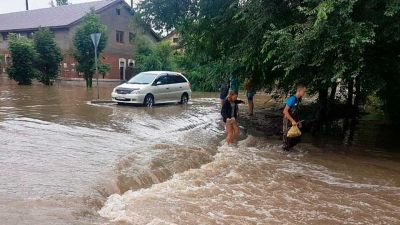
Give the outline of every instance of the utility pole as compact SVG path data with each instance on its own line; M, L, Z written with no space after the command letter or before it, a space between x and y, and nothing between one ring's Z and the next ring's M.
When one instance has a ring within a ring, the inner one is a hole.
M28 0L26 0L26 8L27 12L29 9L29 5Z
M133 10L133 0L131 0L131 7Z

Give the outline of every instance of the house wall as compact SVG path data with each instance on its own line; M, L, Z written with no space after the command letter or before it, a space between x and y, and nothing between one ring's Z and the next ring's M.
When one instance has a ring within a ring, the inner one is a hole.
M157 42L156 38L148 31L139 25L134 23L133 22L129 9L125 5L121 3L109 7L99 13L100 18L102 23L107 26L107 34L108 38L107 47L100 56L100 60L104 63L109 65L111 69L108 74L103 78L108 79L128 79L133 75L135 68L129 66L129 62L135 60L134 53L134 45L129 40L129 33L137 35L143 35L153 42ZM64 78L81 78L82 76L76 70L76 62L73 57L73 37L80 24L80 22L68 28L56 29L52 29L55 35L56 42L61 49L64 59L60 66L60 76ZM0 34L0 57L8 53L7 48L8 48L7 41L4 42ZM118 43L116 39L116 31L124 31L124 43ZM0 60L0 73L2 72L1 67L6 67L4 60ZM117 15L117 9L120 9L120 15ZM123 69L121 77L120 70L121 65Z
M70 33L68 28L64 28L60 29L52 29L53 34L54 32L56 42L57 44L61 49L62 50L68 50L70 49L72 45L70 39Z
M164 41L168 42L173 48L178 48L179 46L179 38L180 38L178 34L174 32L174 33L171 34L164 38Z
M128 10L124 4L120 4L111 6L99 13L101 21L107 28L107 35L108 39L106 47L100 56L100 60L105 64L110 65L110 70L104 78L107 79L130 79L134 73L135 69L134 67L130 67L129 62L135 61L134 50L134 46L129 39L129 33L136 35L143 35L153 42L157 42L156 38L148 31L142 27L134 23L133 23L129 8ZM73 64L76 64L71 56L66 55L71 54L73 47L73 38L76 31L80 24L79 23L69 28L69 40L70 50L65 52L64 61L62 67L62 77L73 78L81 77L76 71ZM125 41L122 43L117 42L116 36L117 31L124 31L123 39ZM117 15L117 9L120 9L120 15ZM122 67L123 71L120 71L120 67Z

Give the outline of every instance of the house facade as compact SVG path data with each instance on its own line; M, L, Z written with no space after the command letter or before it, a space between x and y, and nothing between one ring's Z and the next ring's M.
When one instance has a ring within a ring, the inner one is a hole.
M105 0L93 2L63 6L5 14L0 14L0 73L5 72L10 56L8 52L8 35L13 32L32 39L34 33L40 27L48 27L55 35L55 39L62 52L64 59L60 66L60 77L66 79L82 78L82 75L76 71L76 62L73 57L74 46L73 45L73 39L76 31L82 21L84 16L93 8L99 16L101 21L107 28L108 43L105 49L99 57L102 62L109 65L111 69L104 78L108 79L127 80L135 73L135 64L134 47L133 42L137 35L142 35L154 42L160 41L158 35L152 30L135 23L132 19L132 11L129 5L122 0Z
M179 49L180 47L180 38L178 33L175 30L173 31L163 38L163 40L167 42L175 49Z

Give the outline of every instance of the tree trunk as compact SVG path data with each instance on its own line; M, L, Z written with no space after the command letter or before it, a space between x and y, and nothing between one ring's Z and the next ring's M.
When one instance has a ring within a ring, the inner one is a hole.
M89 78L88 81L88 87L91 88L92 88L92 78Z
M362 96L361 95L361 80L360 76L358 76L356 77L355 86L355 90L354 107L354 111L355 115L358 115L359 113L359 106L361 101L360 101Z
M353 114L353 99L354 89L353 91L354 87L354 80L352 79L351 78L348 82L348 94L346 102L347 114L348 116L352 116Z
M323 121L325 119L327 111L328 101L328 90L326 89L320 89L319 92L319 100L318 98L319 104L319 110L318 117L320 121Z
M318 105L319 107L317 112L316 113L316 122L313 127L314 132L319 132L322 128L323 125L326 121L327 110L328 100L328 89L321 89L319 90Z
M329 97L329 102L332 103L334 102L337 90L337 88L338 84L336 82L332 85L331 90Z
M92 78L87 76L85 77L86 83L86 87L88 88L92 88Z

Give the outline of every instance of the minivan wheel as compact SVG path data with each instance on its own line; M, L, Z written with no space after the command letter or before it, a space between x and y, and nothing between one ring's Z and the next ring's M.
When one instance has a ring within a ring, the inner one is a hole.
M153 96L149 94L149 95L146 96L144 100L144 106L148 107L152 107L154 104L154 98Z
M187 104L189 100L189 98L187 94L185 92L181 97L180 105L181 104Z

